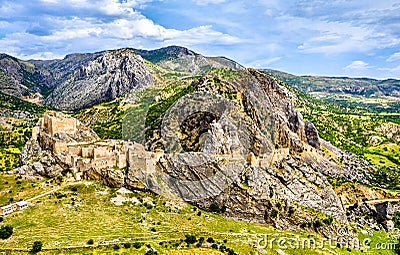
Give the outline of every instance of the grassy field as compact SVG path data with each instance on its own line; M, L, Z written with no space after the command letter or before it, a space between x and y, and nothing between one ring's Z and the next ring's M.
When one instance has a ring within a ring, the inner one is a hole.
M161 254L228 254L227 249L231 249L240 254L257 254L257 249L253 247L254 242L267 235L269 240L283 238L287 240L291 239L313 237L318 242L322 241L322 237L314 233L279 231L266 224L254 224L227 218L200 210L185 203L172 201L149 193L139 192L127 195L137 199L138 203L127 202L118 207L109 201L116 196L116 190L95 182L69 183L58 180L24 181L12 176L1 175L0 191L13 190L0 196L2 204L7 204L12 193L15 199L28 199L53 189L54 192L32 200L35 205L25 210L16 212L4 217L4 224L8 224L14 227L14 234L8 239L0 241L0 249L29 249L34 241L42 241L44 249L59 249L55 253L82 254L145 254L150 246ZM325 244L325 250L311 249L285 249L285 254L361 254L361 251L332 248ZM376 242L388 242L388 237L383 233L377 232L371 239ZM278 242L274 241L272 246L267 246L264 250L270 254L277 254ZM211 247L213 242L206 242L209 237L215 241L218 250L222 246L227 248L221 253ZM196 237L196 242L187 246L185 239L188 234ZM139 243L143 244L139 249L132 247L128 249L122 247L126 243L134 244ZM199 237L204 237L204 241L197 247ZM93 245L87 245L89 239L93 239ZM394 254L389 249L382 254ZM48 251L43 253L52 254L56 251Z

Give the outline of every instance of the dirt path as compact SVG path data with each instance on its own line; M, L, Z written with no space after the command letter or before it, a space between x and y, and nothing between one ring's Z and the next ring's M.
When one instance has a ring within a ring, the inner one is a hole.
M42 197L53 193L65 187L77 184L82 184L83 182L79 181L81 182L76 182L66 183L58 187L54 188L51 190L45 192L34 197L30 198L24 201L30 202Z

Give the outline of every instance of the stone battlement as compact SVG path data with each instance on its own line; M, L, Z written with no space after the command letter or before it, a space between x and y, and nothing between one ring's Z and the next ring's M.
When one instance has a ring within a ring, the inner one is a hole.
M68 116L61 113L51 112L44 114L43 118L41 118L32 133L32 139L37 141L42 149L51 151L63 167L72 169L74 176L77 180L81 179L87 171L97 172L112 171L119 169L123 169L127 167L144 171L154 172L155 168L156 162L160 156L156 153L146 151L143 145L131 142L119 140L107 140L101 141L94 131L80 123L77 119Z
M66 115L56 112L51 112L47 114L44 114L43 118L39 121L43 122L39 124L43 127L47 129L50 135L54 135L58 133L63 133L67 134L74 135L77 130L77 120L74 118L67 117Z

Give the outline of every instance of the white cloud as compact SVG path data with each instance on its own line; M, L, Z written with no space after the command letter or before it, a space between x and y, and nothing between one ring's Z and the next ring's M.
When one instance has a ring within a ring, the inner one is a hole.
M371 66L369 66L369 64L365 62L360 60L355 60L357 61L354 61L343 69L350 70L365 70L371 68Z
M389 62L391 62L395 61L400 60L400 52L398 52L393 54L385 61Z
M197 5L201 5L205 6L203 5L214 4L218 4L226 2L226 0L194 0L194 1Z

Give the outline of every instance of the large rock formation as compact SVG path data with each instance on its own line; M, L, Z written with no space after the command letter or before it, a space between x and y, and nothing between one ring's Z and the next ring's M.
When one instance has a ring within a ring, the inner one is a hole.
M165 195L172 194L200 207L236 218L256 222L269 222L279 228L315 230L329 237L335 237L337 222L348 223L343 206L323 173L344 171L341 167L326 159L319 149L324 144L313 125L304 121L302 116L286 98L288 92L270 77L250 68L242 71L222 70L205 75L192 84L194 92L182 97L160 117L161 127L151 134L145 147L153 149L148 152L143 145L132 142L113 140L100 141L93 131L83 126L79 121L57 113L46 114L39 122L21 156L22 167L13 172L22 174L35 173L50 176L58 174L59 170L53 172L43 161L43 157L47 157L58 166L71 172L76 179L84 178L98 180L112 186L150 190ZM324 225L320 219L326 219Z
M85 55L82 60L80 65L76 65L72 68L67 68L67 75L64 74L65 71L61 69L66 67L62 63L58 63L51 68L59 72L61 78L59 84L51 94L46 98L45 103L53 106L59 109L75 110L84 108L100 102L109 101L127 93L149 87L155 83L155 79L142 58L129 49L122 49L120 50L103 52L95 54ZM64 61L74 63L71 59L75 59L76 55L68 55Z

